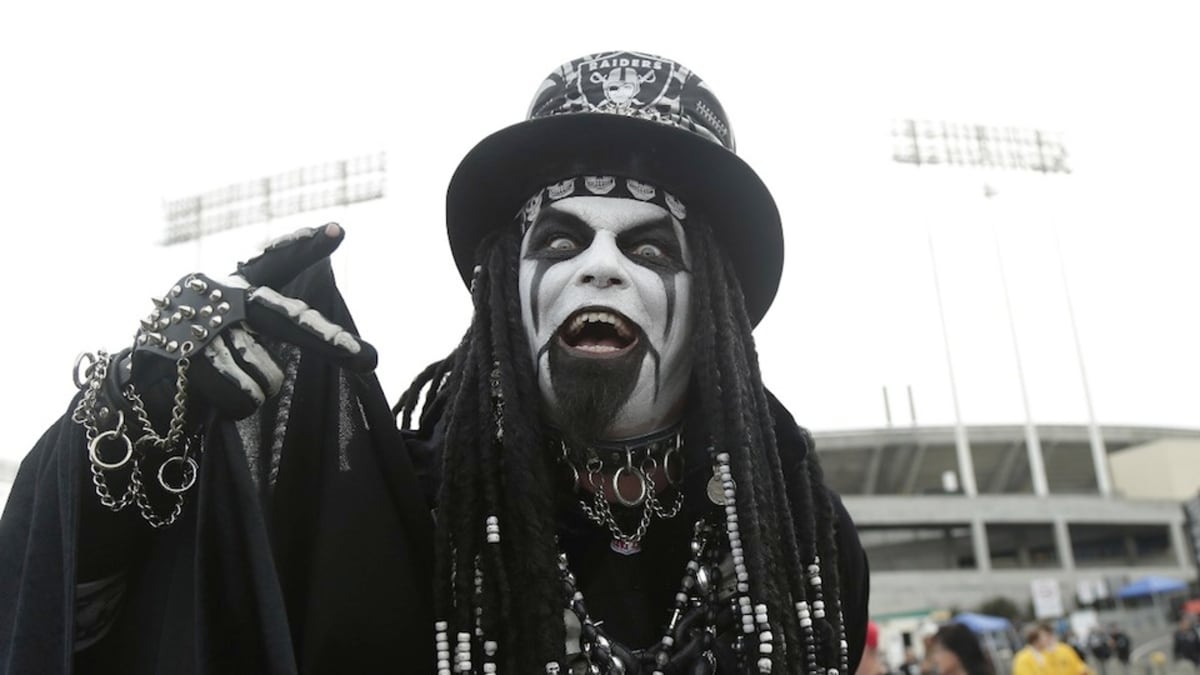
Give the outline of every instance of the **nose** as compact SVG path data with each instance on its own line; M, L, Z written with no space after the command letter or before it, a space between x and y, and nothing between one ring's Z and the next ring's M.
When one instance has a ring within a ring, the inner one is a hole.
M576 283L601 289L615 287L619 288L628 285L629 280L621 262L621 254L613 237L605 233L599 233L593 240L584 255Z

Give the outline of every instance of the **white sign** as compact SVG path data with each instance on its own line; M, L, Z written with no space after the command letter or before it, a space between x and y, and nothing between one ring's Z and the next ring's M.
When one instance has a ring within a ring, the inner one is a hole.
M1030 582L1035 616L1039 620L1062 617L1064 613L1064 608L1061 587L1058 581L1054 579L1035 579Z
M1077 590L1076 594L1080 605L1090 605L1096 601L1095 586L1093 580L1087 579L1077 581Z

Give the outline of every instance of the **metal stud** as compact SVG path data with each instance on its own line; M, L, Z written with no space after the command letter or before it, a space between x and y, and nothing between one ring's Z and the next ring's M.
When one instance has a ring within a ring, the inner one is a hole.
M146 334L142 334L137 336L137 344L141 345L145 345L147 342L147 338Z
M177 311L178 312L173 313L170 319L170 323L175 324L179 324L183 318L182 313Z
M181 314L184 319L192 319L195 315L195 311L191 306L181 305L179 309L179 314Z
M222 299L223 295L220 289L214 289L209 296L209 300L214 303L218 302Z
M228 302L220 302L215 308L217 312L223 314L229 311L232 308Z
M209 323L211 327L215 328L219 327L222 323L222 317L218 316L213 316Z
M153 320L147 319L141 319L140 322L141 329L144 331L151 331L155 330L157 326L157 322Z
M183 289L178 285L174 285L171 290L171 296L177 297L181 295Z
M170 326L170 318L164 317L158 320L157 325L159 329L164 329Z
M147 340L151 343L157 345L162 345L165 341L165 337L160 333L154 332L150 332L146 334Z
M198 293L203 293L208 290L208 285L202 280L198 278L192 277L187 280L187 284L190 289Z
M169 352L175 352L178 348L179 345L177 341L171 340L166 344L165 349Z
M206 319L211 316L213 312L213 308L209 305L204 305L206 306L201 307L198 313L199 319Z
M208 330L201 325L193 324L191 327L191 332L194 337L202 340L208 337Z
M151 300L156 308L161 310L166 307L170 304L170 300L165 297L152 297Z

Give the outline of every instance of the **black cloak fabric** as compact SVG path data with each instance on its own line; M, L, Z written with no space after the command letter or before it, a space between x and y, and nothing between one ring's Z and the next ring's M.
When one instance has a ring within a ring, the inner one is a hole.
M432 525L429 508L437 491L442 414L432 414L421 431L402 437L375 377L353 377L289 346L277 349L286 377L283 390L254 416L241 422L212 424L207 433L198 482L178 523L153 532L130 507L123 514L137 529L135 538L110 537L80 529L81 512L100 509L90 481L83 431L67 414L48 430L21 465L0 524L0 675L91 673L154 674L433 673L434 667L432 600ZM74 654L78 551L125 567L126 589L108 633L93 646ZM865 640L868 590L867 564L850 517L835 497L842 597L853 670ZM585 555L581 576L598 580L588 597L611 599L613 615L623 615L633 607L659 607L657 584L629 584L628 559ZM354 327L327 265L322 263L286 289L344 326ZM785 464L799 462L812 448L811 439L772 398L779 447ZM686 550L647 560L673 593ZM585 523L575 544L608 550L605 533ZM658 611L648 613L646 630L657 629ZM701 475L694 504L704 503Z
M433 523L401 437L375 377L354 377L293 348L280 348L286 378L283 391L248 421L215 423L208 429L198 479L179 521L157 533L141 522L140 538L111 544L135 550L100 550L100 554L127 561L125 597L109 633L92 647L73 655L77 553L82 500L97 500L90 487L83 431L66 413L40 440L21 465L0 524L0 675L91 673L156 674L433 673L431 590ZM315 267L286 289L344 326L353 326L327 263Z

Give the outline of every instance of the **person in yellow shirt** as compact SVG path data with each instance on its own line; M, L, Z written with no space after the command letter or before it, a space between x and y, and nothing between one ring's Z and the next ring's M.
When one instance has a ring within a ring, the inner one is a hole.
M1012 675L1088 675L1091 671L1070 646L1059 641L1050 626L1046 624L1037 624L1027 634L1027 646L1021 649L1014 658Z

